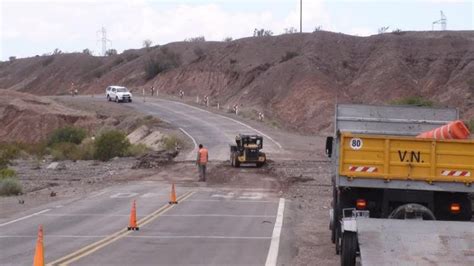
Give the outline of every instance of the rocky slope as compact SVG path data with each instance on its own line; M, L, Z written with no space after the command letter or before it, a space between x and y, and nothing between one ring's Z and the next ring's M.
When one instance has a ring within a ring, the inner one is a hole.
M6 90L0 90L3 99L0 103L0 137L0 142L8 142L13 141L31 143L46 139L47 137L54 129L68 125L79 126L90 130L97 125L98 120L94 117L96 115L68 108L49 99L29 94Z
M211 104L219 103L224 106L238 104L247 112L264 111L267 117L274 119L289 127L303 132L312 133L330 129L333 110L335 102L348 103L386 104L395 99L411 96L421 96L440 105L459 108L464 118L474 117L474 32L410 32L390 33L368 37L358 37L321 31L315 33L293 34L270 37L246 38L230 42L179 42L147 49L129 50L120 55L103 58L80 54L64 54L46 57L33 57L0 64L0 88L23 91L43 95L68 93L72 81L83 92L102 93L106 85L121 84L137 89L148 88L153 85L163 92L176 95L179 90L185 91L186 96L210 95ZM161 73L150 79L146 79L145 67L150 60L162 61L167 55L176 53L179 57L178 67Z

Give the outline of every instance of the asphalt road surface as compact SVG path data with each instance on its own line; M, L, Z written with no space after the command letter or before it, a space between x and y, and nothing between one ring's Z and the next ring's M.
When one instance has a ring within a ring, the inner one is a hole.
M37 235L38 225L44 225L45 262L49 264L94 265L114 264L120 265L277 265L279 244L285 201L267 190L224 190L201 187L177 187L179 205L168 205L170 187L168 183L160 181L136 181L104 189L82 198L51 203L7 219L0 219L0 265L32 265ZM236 121L182 104L163 100L150 103L134 103L134 107L147 113L154 114L184 129L195 142L202 143L210 149L211 159L227 160L228 148L236 133L255 133L255 130ZM136 199L139 231L127 231L132 200ZM267 152L279 152L280 148L278 142L266 141Z
M179 102L154 98L141 103L139 98L130 106L142 112L157 116L164 121L172 124L178 127L193 140L195 147L195 151L197 151L196 145L202 144L209 149L209 156L210 160L229 160L229 145L235 144L235 138L239 133L244 134L255 134L264 136L263 151L272 154L282 153L282 149L281 145L267 134L241 122L231 118ZM187 159L195 159L195 152L189 154Z

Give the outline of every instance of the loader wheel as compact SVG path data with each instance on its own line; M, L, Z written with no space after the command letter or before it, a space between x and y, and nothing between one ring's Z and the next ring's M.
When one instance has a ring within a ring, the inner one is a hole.
M357 253L357 236L355 232L344 232L343 235L342 239L341 258L340 256L341 262L341 266L351 266L355 265Z
M236 167L240 167L240 163L237 157L238 156L234 156L234 166Z

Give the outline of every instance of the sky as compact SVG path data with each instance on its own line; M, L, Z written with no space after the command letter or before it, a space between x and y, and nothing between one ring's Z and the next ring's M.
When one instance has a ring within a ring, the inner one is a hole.
M299 20L300 0L134 0L0 0L0 60L6 61L11 55L20 58L51 53L57 48L64 52L80 52L87 48L97 55L102 52L99 30L104 27L107 33L107 49L112 48L120 52L127 49L141 48L144 40L149 39L155 45L184 40L191 37L203 36L209 41L221 41L228 36L234 39L252 36L254 28L262 28L270 30L276 35L284 33L285 29L292 27L299 29ZM362 36L375 35L380 27L388 26L390 31L397 29L422 31L432 30L432 22L440 19L440 9L447 15L447 30L474 30L474 0L303 0L303 32L311 32L319 26L324 30ZM438 24L434 29L441 29Z

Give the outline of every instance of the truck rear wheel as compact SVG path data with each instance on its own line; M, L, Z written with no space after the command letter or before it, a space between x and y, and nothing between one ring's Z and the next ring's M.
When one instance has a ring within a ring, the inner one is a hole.
M351 266L355 265L357 253L357 247L358 245L357 240L357 236L355 232L344 232L342 238L341 262L341 266Z
M334 186L333 188L333 192L332 209L333 210L331 219L330 224L331 236L331 240L333 244L336 243L336 228L338 225L337 221L338 219L338 212L339 214L337 207L337 190Z

